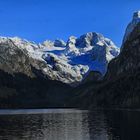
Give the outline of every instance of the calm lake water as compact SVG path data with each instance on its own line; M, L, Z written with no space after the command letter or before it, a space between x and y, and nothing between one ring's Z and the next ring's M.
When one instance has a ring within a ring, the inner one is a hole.
M96 110L91 112L87 111L76 110L70 109L52 109L48 110L0 110L0 140L140 140L140 112L138 111L111 111L103 110L105 111Z

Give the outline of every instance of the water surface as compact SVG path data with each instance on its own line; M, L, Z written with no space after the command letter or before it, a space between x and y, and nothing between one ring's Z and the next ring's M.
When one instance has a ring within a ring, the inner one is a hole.
M47 110L43 109L42 110L38 109L39 110L0 110L0 140L140 140L140 111L118 110L114 110L110 111L104 110L86 111L70 109L51 109Z

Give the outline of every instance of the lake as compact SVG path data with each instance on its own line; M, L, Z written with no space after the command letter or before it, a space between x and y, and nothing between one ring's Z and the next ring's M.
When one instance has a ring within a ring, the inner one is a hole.
M28 110L0 110L0 140L140 140L140 111L124 110L97 110L91 111L71 109L40 109Z

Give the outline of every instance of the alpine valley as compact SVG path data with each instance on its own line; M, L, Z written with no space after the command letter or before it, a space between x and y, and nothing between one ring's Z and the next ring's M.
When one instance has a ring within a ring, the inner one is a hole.
M140 107L140 11L134 13L133 19L126 29L121 49L120 49L109 39L103 36L102 34L94 32L87 33L77 38L73 36L69 37L68 42L58 39L54 41L47 40L42 43L38 44L16 37L0 37L0 108L36 108L59 107L76 107L80 108L109 107L121 107L125 108Z

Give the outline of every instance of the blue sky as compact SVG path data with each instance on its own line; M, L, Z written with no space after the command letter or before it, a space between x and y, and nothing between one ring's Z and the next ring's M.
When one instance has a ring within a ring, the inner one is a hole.
M64 39L66 41L69 36L72 35L79 37L81 35L87 32L98 32L111 39L119 46L121 45L123 35L126 27L128 23L131 19L134 11L140 10L140 0L0 0L0 36L18 36L33 41L37 42L41 42L47 39L53 40L57 38Z

